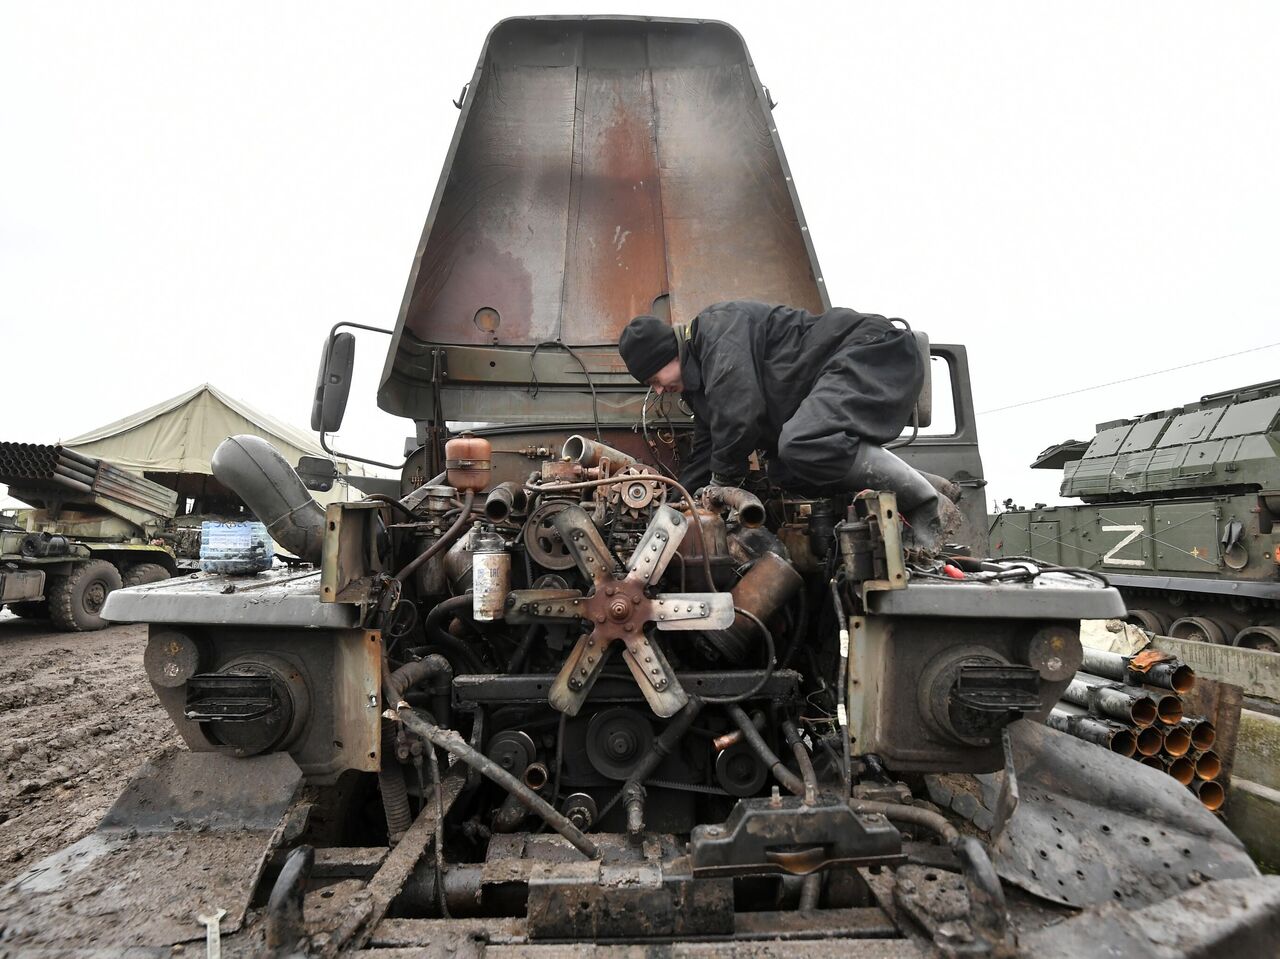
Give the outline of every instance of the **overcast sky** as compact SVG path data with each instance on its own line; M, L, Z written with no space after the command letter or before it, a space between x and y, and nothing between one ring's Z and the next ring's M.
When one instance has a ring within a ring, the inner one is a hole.
M625 12L727 19L739 29L778 105L775 116L834 303L904 317L937 340L968 344L979 411L1280 342L1280 132L1280 5L1269 3L685 3L636 4ZM48 442L74 435L206 382L305 428L319 349L329 326L341 320L391 326L458 113L450 103L471 75L487 30L504 15L619 11L620 3L306 4L57 3L0 2L0 356L4 357L0 439ZM1190 402L1203 394L1280 376L1280 349L1273 348L1063 399L981 416L979 424L990 498L1056 501L1058 475L1024 468L1051 441L1091 436L1094 422ZM385 342L365 337L341 446L392 460L413 426L377 410L374 398Z

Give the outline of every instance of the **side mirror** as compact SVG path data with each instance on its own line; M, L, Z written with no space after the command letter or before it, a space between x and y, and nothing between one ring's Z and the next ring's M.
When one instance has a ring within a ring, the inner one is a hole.
M311 429L325 433L335 432L341 427L348 399L354 362L355 338L350 332L336 333L326 340L317 377L311 417Z
M324 492L330 491L339 475L335 463L328 458L316 456L302 456L298 461L296 472L306 488L313 491Z

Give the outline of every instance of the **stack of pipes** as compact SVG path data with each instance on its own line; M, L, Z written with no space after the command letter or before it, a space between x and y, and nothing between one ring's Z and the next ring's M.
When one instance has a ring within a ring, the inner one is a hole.
M54 498L61 502L88 504L100 503L100 496L137 509L167 517L176 515L177 494L173 490L107 462L61 446L7 442L0 442L0 482L20 491L44 494L37 499Z
M1214 725L1204 717L1186 717L1181 696L1192 691L1196 679L1192 669L1178 660L1156 655L1127 656L1085 647L1082 667L1048 717L1048 725L1164 772L1192 791L1209 810L1220 810L1226 797L1219 779L1222 763L1212 748L1216 734Z
M5 442L0 444L0 481L17 486L29 485L33 481L43 484L51 484L76 493L92 495L92 486L97 476L99 460L59 446Z

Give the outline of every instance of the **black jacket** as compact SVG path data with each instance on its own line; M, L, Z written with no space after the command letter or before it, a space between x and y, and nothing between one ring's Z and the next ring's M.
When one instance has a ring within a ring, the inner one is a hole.
M759 448L769 455L771 476L785 485L820 487L840 482L861 439L880 444L899 435L907 423L924 380L923 365L913 336L882 317L837 307L817 316L801 309L736 300L711 306L694 318L680 358L685 400L696 416L693 450L682 472L682 483L692 490L708 483L712 472L727 478L745 475L750 454Z

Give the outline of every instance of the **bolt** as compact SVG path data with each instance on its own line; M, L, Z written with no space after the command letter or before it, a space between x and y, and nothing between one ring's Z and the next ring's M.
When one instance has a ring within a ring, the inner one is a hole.
M606 595L611 596L615 595L616 591L614 587L611 586L606 588Z

